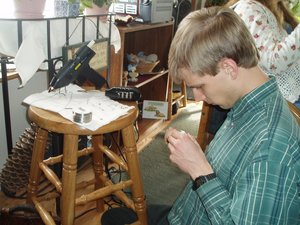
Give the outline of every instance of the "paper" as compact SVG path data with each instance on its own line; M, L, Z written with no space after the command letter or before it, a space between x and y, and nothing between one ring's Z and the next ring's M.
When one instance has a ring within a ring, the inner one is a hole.
M29 28L28 26L27 34L20 47L17 53L14 61L16 66L16 70L19 75L21 79L21 83L20 87L24 86L37 71L39 67L46 58L46 54L43 41L47 36L40 31L44 29L41 23L37 23L34 25L33 23Z
M65 118L73 122L73 110L79 106L84 107L89 107L92 113L92 121L88 123L79 123L77 124L93 131L115 120L121 116L126 114L131 109L135 106L128 106L120 103L109 98L105 96L105 93L97 90L87 91L74 84L71 84L66 87L66 93L62 87L60 91L58 90L49 93L48 90L41 93L33 94L24 99L23 103L34 106L54 112L58 113Z

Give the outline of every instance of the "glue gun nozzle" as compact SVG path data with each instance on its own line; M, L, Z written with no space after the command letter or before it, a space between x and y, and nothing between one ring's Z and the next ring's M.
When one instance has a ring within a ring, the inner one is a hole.
M54 89L51 85L48 90L48 92L50 92L54 90Z

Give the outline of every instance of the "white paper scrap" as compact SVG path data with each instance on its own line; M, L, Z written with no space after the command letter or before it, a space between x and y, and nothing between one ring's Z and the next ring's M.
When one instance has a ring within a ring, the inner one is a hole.
M54 112L58 113L65 118L73 122L73 109L77 108L78 106L87 107L92 111L92 118L91 122L87 123L80 123L79 125L84 127L93 131L107 124L123 115L128 114L126 113L131 109L135 106L129 106L110 99L106 96L104 92L96 90L86 91L78 86L73 84L69 84L66 88L62 88L59 90L55 90L51 92L47 90L40 93L33 94L24 99L23 103L30 105Z

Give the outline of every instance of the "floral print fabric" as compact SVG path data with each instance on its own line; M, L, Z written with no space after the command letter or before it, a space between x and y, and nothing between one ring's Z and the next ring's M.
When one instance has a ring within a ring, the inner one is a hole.
M260 66L269 75L275 75L277 82L282 93L285 98L286 99L294 103L299 98L300 92L300 25L298 25L290 35L283 28L279 27L275 17L271 11L260 3L254 0L241 0L234 5L232 7L237 14L242 18L252 35L256 43L256 45L260 53L261 61Z

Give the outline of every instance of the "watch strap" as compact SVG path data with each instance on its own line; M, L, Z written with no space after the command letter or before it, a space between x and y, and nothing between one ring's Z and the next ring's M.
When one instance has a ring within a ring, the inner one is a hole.
M192 189L195 190L196 190L202 185L210 180L214 179L215 177L216 179L216 174L214 173L213 173L206 175L197 177L193 182Z

